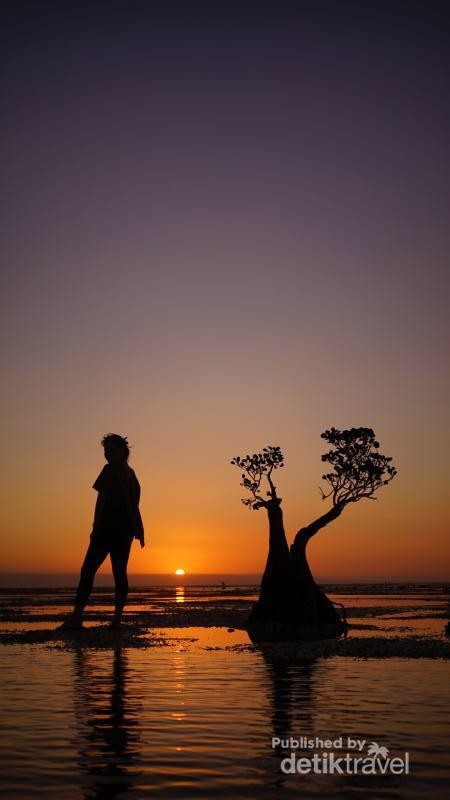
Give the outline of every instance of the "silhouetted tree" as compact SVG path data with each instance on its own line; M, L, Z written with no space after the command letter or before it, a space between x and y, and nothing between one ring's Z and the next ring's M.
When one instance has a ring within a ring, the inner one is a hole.
M326 490L320 489L323 500L331 497L332 505L326 513L298 531L290 548L287 543L281 507L282 499L277 495L273 472L284 466L284 457L279 446L266 446L261 452L233 458L231 463L241 469L241 485L249 494L241 501L252 510L266 509L269 522L269 552L261 584L259 600L253 608L248 621L249 631L256 638L279 638L306 635L324 635L335 632L341 625L335 606L316 584L308 564L306 553L307 544L316 533L341 514L345 507L364 498L376 500L375 493L394 478L397 472L390 457L381 455L373 429L360 427L341 431L333 427L320 435L332 448L322 456L322 461L331 465L332 470L321 477L327 485Z

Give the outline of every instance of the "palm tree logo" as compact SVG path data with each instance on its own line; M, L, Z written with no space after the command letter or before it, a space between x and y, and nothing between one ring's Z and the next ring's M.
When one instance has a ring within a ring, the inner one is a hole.
M389 751L385 746L379 746L376 742L372 742L369 746L367 750L368 755L374 759L378 757L387 758Z

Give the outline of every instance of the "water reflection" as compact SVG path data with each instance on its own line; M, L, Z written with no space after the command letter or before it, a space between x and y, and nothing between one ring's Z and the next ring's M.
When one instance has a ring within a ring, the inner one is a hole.
M176 603L184 603L185 599L185 587L183 586L178 586L180 587L176 587L175 593L175 597Z
M285 658L281 658L275 653L261 645L258 649L264 661L268 680L267 691L271 728L271 738L285 740L291 737L312 736L314 728L314 695L316 663L319 659L309 659L302 662L290 662ZM281 743L275 745L272 749L273 760L269 767L270 775L267 775L266 781L278 789L284 784L288 777L280 771L280 760L290 752L282 747Z
M269 688L269 699L271 711L271 724L274 737L284 739L301 734L305 736L311 736L313 729L313 706L314 672L317 659L312 659L302 663L290 663L285 659L278 659L263 653L264 658L271 681L271 691Z
M79 648L74 652L74 701L75 717L78 729L77 744L83 789L86 800L123 797L132 789L141 773L136 767L139 760L140 743L139 720L142 704L129 692L130 676L127 651L119 647L114 650L111 662L111 654Z
M183 723L186 717L185 708L185 697L187 693L186 678L186 663L185 658L182 652L178 652L174 655L173 668L173 690L174 708L170 713L171 718L177 722ZM176 750L181 750L181 747L177 747Z

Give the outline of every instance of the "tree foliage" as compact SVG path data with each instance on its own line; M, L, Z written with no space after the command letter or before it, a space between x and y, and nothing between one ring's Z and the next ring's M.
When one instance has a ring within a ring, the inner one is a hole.
M376 499L375 493L380 487L389 483L397 473L396 468L391 464L392 458L385 456L379 452L379 444L372 429L361 427L342 431L333 427L320 435L331 445L333 449L321 456L322 462L327 462L334 467L332 471L323 475L322 479L328 483L329 491L325 492L321 489L322 499L332 496L333 505L344 505L351 502L356 502L363 498Z
M250 493L250 497L242 498L242 503L255 510L267 505L268 501L265 497L274 500L278 500L276 489L272 479L273 471L284 466L284 457L279 446L267 446L260 452L241 457L237 456L231 460L231 464L241 469L241 486Z
M320 435L324 439L333 447L320 458L332 466L332 470L321 477L328 485L328 492L321 489L322 499L331 497L334 506L343 506L351 502L356 502L363 498L376 499L375 494L378 489L392 480L397 473L391 458L380 453L379 444L372 429L363 427L340 430L333 427ZM284 467L284 456L279 446L266 446L261 452L234 457L230 462L241 470L241 486L250 494L242 499L243 504L254 510L268 506L270 500L280 503L272 477L274 470Z

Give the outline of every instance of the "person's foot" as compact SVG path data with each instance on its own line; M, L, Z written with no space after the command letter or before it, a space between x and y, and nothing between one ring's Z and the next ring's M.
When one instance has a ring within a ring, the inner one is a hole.
M78 617L74 615L71 615L64 620L62 624L57 627L56 630L58 632L81 630L83 629L83 623L82 618Z
M121 616L118 616L114 615L109 625L109 629L112 630L116 631L120 631L122 627L122 620Z

